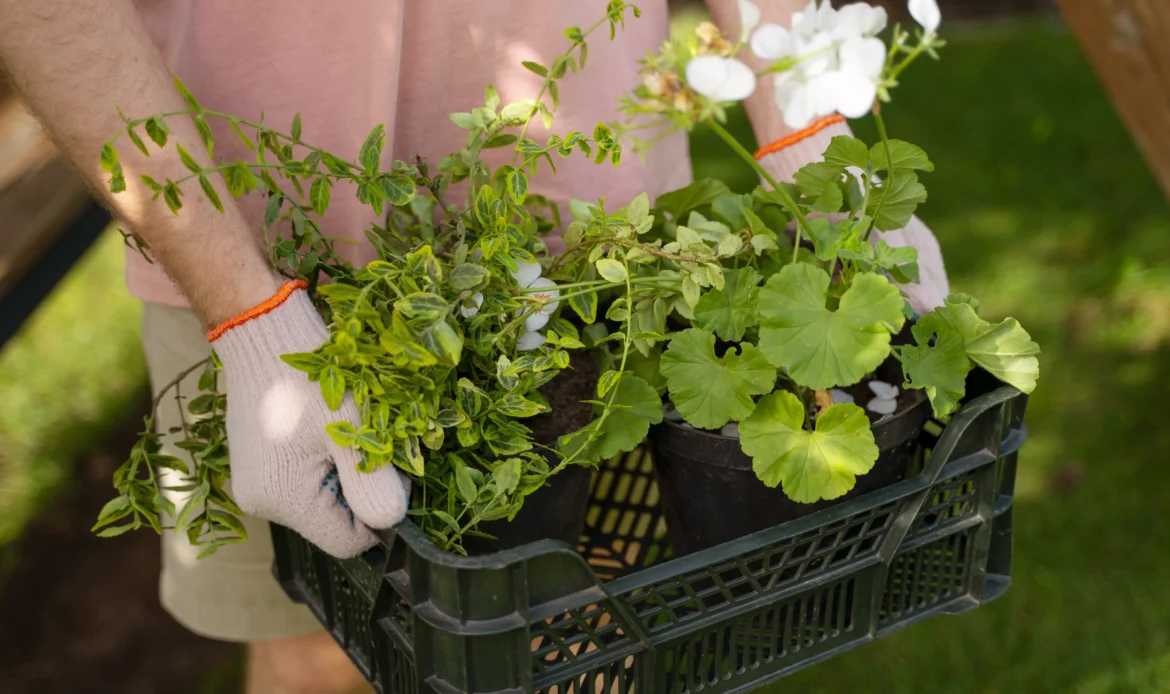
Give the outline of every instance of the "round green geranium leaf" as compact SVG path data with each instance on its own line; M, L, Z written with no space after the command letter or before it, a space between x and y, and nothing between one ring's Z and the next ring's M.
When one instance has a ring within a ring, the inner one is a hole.
M815 389L852 385L887 359L891 334L898 332L904 323L903 300L897 289L885 277L872 273L863 273L856 276L833 312L827 306L830 277L822 270L804 262L785 266L760 291L759 310L762 317L759 348L773 365L786 368L798 384Z
M715 334L706 330L693 328L678 333L671 341L660 362L661 373L665 376L671 399L686 421L697 428L718 429L730 421L741 421L751 413L755 406L751 396L772 392L777 373L757 347L744 342L739 353L732 347L720 358L715 356Z
M791 392L781 391L761 398L751 416L739 425L742 448L753 460L753 468L759 478L771 488L781 484L786 495L797 502L806 503L837 498L854 488L856 476L869 472L880 454L864 411L854 404L833 404L816 419L815 431L810 432L803 429L805 410L799 399Z

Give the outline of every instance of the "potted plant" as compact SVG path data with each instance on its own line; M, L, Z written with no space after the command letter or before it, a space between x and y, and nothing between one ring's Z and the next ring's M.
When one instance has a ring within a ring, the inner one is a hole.
M880 110L903 71L922 54L937 55L937 5L911 0L911 11L923 26L916 37L896 26L888 49L877 35L887 24L884 11L858 2L835 11L824 1L795 16L791 32L775 25L755 26L760 13L750 2L740 2L744 32L734 44L710 24L643 61L644 83L621 103L629 120L614 129L620 137L640 134L648 118L660 131L706 124L759 173L764 183L750 195L733 195L723 183L706 179L659 197L651 210L644 195L613 214L598 206L581 206L564 239L570 251L553 263L554 277L581 284L594 277L597 288L624 281L625 289L608 304L609 327L593 324L584 332L606 366L601 385L620 388L627 378L656 386L667 402L667 416L652 432L672 547L682 553L712 546L902 480L921 429L930 416L946 421L963 399L968 373L977 368L1029 394L1037 382L1039 348L1014 318L993 324L980 318L978 300L958 293L920 317L896 285L918 283L917 250L892 247L872 234L903 228L927 193L918 176L934 167L921 147L888 138ZM852 137L834 137L822 160L797 171L794 184L777 182L723 126L725 102L747 98L758 79L775 79L777 100L793 128L835 112L856 118L872 111L881 139L871 146ZM759 77L734 56L747 45L771 66ZM593 322L592 294L568 301L586 323Z
M334 441L362 450L365 470L394 464L414 481L411 518L443 549L466 552L465 539L482 539L491 550L549 533L572 542L583 518L589 464L639 446L653 426L675 551L690 551L789 519L845 496L896 481L929 406L945 419L963 396L965 375L976 365L1027 392L1035 386L1037 347L1012 318L992 326L978 317L976 300L960 294L915 321L906 344L891 346L908 322L907 301L892 281L916 281L916 251L869 241L874 230L900 229L926 194L916 175L933 167L921 148L886 137L879 108L873 107L882 140L871 147L853 138L835 138L823 161L801 169L794 184L779 184L722 127L726 102L747 97L758 78L733 56L747 43L770 60L790 117L804 104L861 116L916 57L942 46L928 20L916 41L896 28L889 51L874 35L884 27L884 14L860 3L839 16L814 5L799 17L795 38L772 24L756 28L754 5L743 1L745 32L734 45L710 26L644 60L645 83L621 102L631 120L534 142L527 133L533 117L552 123L561 77L586 66L588 36L601 26L616 31L632 7L616 0L595 26L565 30L571 47L550 65L526 64L545 81L537 100L504 105L489 85L483 105L451 119L468 133L468 146L433 166L419 159L380 169L384 132L376 127L352 162L302 141L299 117L288 132L206 109L179 84L209 152L215 143L206 119L223 118L257 158L205 169L178 147L192 174L180 181L142 181L178 213L186 184L221 204L207 177L221 174L233 196L259 190L268 194L267 225L285 224L290 234L270 244L274 267L307 282L331 331L330 341L310 353L285 355L287 362L321 385L322 398L334 408L349 391L361 409L361 425L332 424ZM102 512L97 526L108 536L146 525L158 529L168 516L208 553L243 536L237 509L223 487L229 473L215 358L205 368L180 445L193 464L160 454L159 437L149 427L114 480L120 494ZM564 239L568 252L551 258L542 237L560 223L556 206L528 192L528 175L555 158L581 155L617 164L627 140L637 151L651 143L644 130L687 128L707 122L767 182L749 195L734 195L718 181L700 181L650 202L643 193L621 208L575 202ZM367 234L380 259L358 269L341 260L316 223L339 182L353 184L357 197L387 219ZM160 148L167 145L166 115L126 120L125 136L146 152L140 129ZM190 500L178 511L160 491L157 467L183 471ZM127 187L113 140L101 154L113 191ZM479 155L493 147L514 147L512 163L491 171ZM879 420L845 398L876 394L889 418ZM821 84L816 71L827 57L848 80ZM543 522L500 526L521 513L526 501ZM451 204L450 185L466 181L466 200ZM839 19L847 39L823 44ZM550 500L537 511L536 492Z

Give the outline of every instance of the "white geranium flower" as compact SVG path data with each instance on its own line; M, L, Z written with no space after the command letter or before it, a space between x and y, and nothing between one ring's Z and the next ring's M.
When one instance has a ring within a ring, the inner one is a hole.
M733 101L743 101L755 91L756 78L750 67L737 59L711 55L694 58L688 63L686 69L686 78L690 87L703 96L718 102Z
M463 317L469 319L477 315L479 310L483 303L484 298L481 292L477 292L468 299L475 305L473 306L469 306L465 304L460 306L459 310Z
M868 382L869 389L873 392L875 397L870 400L866 405L866 409L872 412L883 415L893 414L897 408L897 398L900 392L897 386L878 380Z
M558 305L559 292L556 288L555 282L546 278L539 277L530 284L527 288L538 289L546 289L547 291L526 294L530 298L542 302L539 309L528 317L525 322L525 328L529 331L536 331L541 329L547 324Z
M834 38L841 40L859 36L872 37L884 30L887 24L888 18L885 9L881 7L875 7L863 2L857 2L841 7L837 10L836 23L832 30Z
M835 90L836 72L827 72L810 77L800 69L777 75L775 82L775 98L777 105L782 110L784 123L795 131L804 128L815 119L829 115L835 111Z
M835 110L848 118L860 118L868 112L876 98L878 82L886 57L885 45L877 38L853 38L847 40L841 45L839 54L840 66L834 78L832 87L835 101Z
M927 36L931 36L935 34L941 22L941 12L937 0L909 0L908 5L909 12L916 22L918 22Z
M535 280L541 276L542 268L538 263L534 263L517 261L518 270L511 273L521 287L526 288L530 286Z
M832 8L829 0L822 0L819 8L815 0L810 0L804 11L793 13L792 18L792 33L801 38L808 39L821 32L831 32L836 22L837 11Z
M793 55L793 39L790 31L776 24L769 23L759 27L751 37L750 42L750 48L755 55L764 60L777 61Z
M867 384L876 397L883 399L896 399L901 391L897 386L878 380L873 380Z
M843 403L847 404L855 402L855 398L844 390L834 388L829 391L835 404Z
M552 314L558 306L559 291L555 282L541 276L542 268L538 263L517 262L518 270L512 274L522 289L544 289L548 291L526 293L525 297L542 302L539 309L528 316L525 322L525 329L531 332L540 331L548 322ZM517 309L516 316L524 314L529 309Z
M538 348L542 346L547 342L547 338L542 333L531 331L527 331L520 336L517 340L517 351L530 351Z
M744 42L759 23L761 18L761 12L758 6L748 0L739 0L738 4L742 27L740 41Z

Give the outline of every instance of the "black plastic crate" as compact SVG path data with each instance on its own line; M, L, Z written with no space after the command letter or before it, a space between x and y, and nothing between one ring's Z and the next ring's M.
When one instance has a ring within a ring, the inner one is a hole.
M920 471L901 483L801 519L684 557L671 559L649 452L641 450L611 461L595 474L586 530L576 551L562 542L545 541L487 556L467 558L442 552L409 522L383 535L383 545L358 558L339 562L287 529L273 526L277 574L289 595L307 604L381 694L428 692L500 692L556 694L738 692L751 689L933 615L960 613L1001 595L1009 585L1011 558L1011 507L1017 452L1026 435L1023 418L1027 398L1009 386L970 401L945 428L932 422L919 440Z

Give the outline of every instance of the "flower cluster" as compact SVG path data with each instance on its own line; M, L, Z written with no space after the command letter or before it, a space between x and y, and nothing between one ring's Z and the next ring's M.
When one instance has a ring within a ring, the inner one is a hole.
M742 31L740 41L748 44L754 55L772 64L767 71L774 80L776 102L783 114L786 125L795 129L803 128L814 119L838 113L848 118L859 118L867 113L877 96L888 55L885 43L876 36L888 26L885 9L861 2L834 9L827 0L811 0L805 10L794 14L790 30L771 22L759 26L760 10L748 0L740 0ZM744 100L755 92L757 76L746 64L734 57L734 52L701 51L685 68L687 83L698 94L717 102ZM925 41L931 40L937 30L941 16L936 0L909 0L909 11L922 27ZM713 40L699 36L704 45L715 44Z
M536 309L519 309L515 312L517 318L528 314L524 322L525 331L517 340L517 350L522 351L531 351L544 345L548 339L538 331L545 327L558 306L559 291L555 282L541 276L542 268L538 263L518 261L517 270L511 273L521 290L535 290L524 293L526 297L536 304ZM466 320L476 316L484 302L483 292L475 292L459 308L460 313Z

